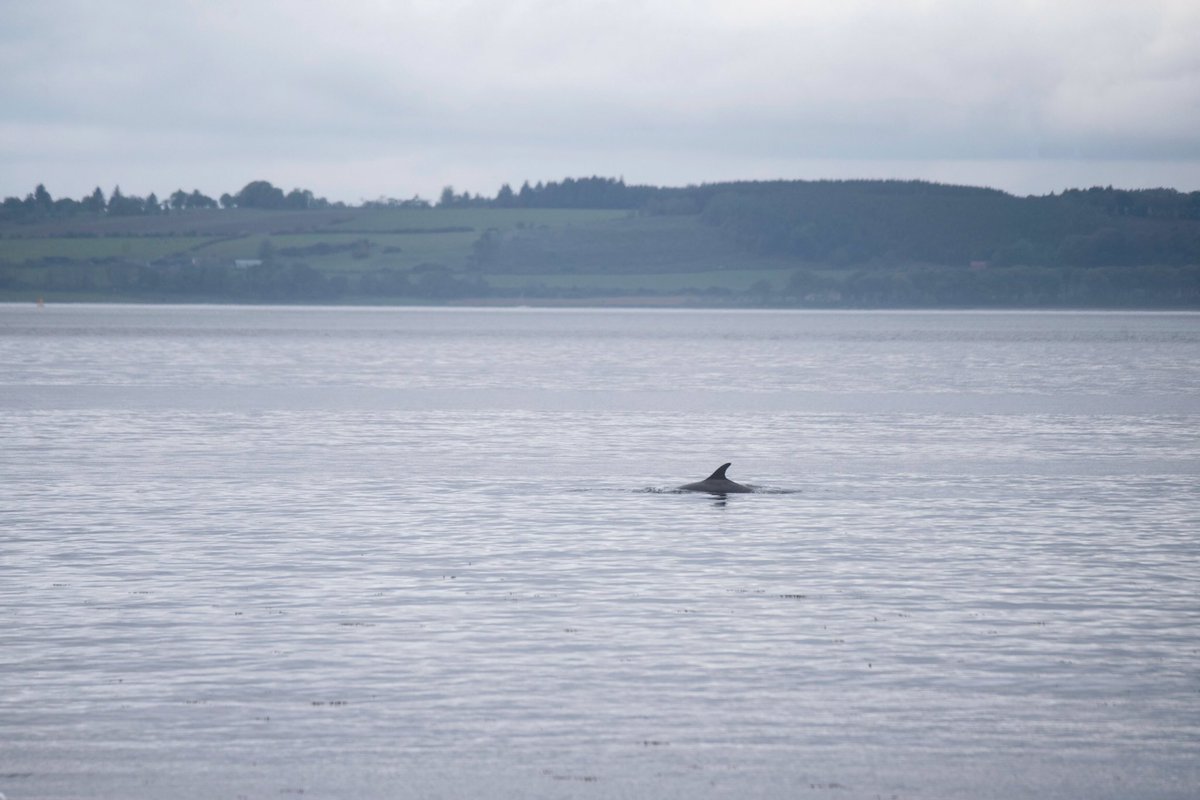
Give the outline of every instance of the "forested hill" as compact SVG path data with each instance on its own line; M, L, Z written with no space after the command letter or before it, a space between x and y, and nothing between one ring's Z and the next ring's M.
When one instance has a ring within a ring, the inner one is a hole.
M1040 197L1017 197L995 190L917 182L871 181L784 182L715 184L682 191L681 196L691 199L704 223L724 230L750 250L836 265L862 264L901 265L917 263L947 265L977 263L1032 266L1115 266L1200 264L1200 191L1186 194L1164 189L1133 191L1096 188Z
M1200 265L1200 192L1183 193L1170 189L1129 190L1095 187L1042 196L1018 197L993 189L912 181L855 180L731 182L676 188L625 185L623 181L592 177L523 187L516 193L504 186L493 201L445 190L438 207L466 204L538 208L622 208L652 215L698 215L703 224L720 229L752 253L797 258L832 265L955 265L985 262L996 265L1053 266Z
M991 263L997 265L1048 266L1112 266L1200 264L1200 192L1183 193L1169 189L1129 190L1096 187L1042 196L1017 197L997 190L914 181L871 180L731 182L677 188L630 186L614 179L584 178L523 187L516 194L503 187L491 204L503 207L578 208L624 208L648 214L696 214L704 224L721 229L752 253L796 258L833 265L873 264L883 265ZM481 202L448 189L439 205Z

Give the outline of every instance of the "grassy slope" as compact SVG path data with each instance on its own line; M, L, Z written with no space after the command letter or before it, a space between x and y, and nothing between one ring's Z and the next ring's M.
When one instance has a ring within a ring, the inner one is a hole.
M18 263L48 258L53 259L87 260L110 258L125 258L143 261L156 259L179 253L187 252L209 241L209 237L181 236L146 238L114 235L101 238L68 238L50 237L7 239L0 241L0 260Z
M16 263L46 258L93 259L116 257L145 262L173 254L226 259L258 257L264 239L277 251L323 243L337 246L367 239L375 250L391 249L390 259L375 259L362 269L377 261L403 268L435 257L450 266L464 266L472 244L488 228L506 231L524 227L553 228L625 217L627 212L596 210L451 209L447 210L393 209L350 209L334 211L278 212L246 210L190 212L149 217L97 218L82 217L29 224L11 223L0 225L0 261ZM304 257L305 261L318 268L344 269L355 265L348 254Z
M781 285L787 275L785 263L746 256L693 217L635 217L624 211L549 209L345 209L313 212L199 211L150 217L86 218L0 226L0 262L34 265L49 260L87 261L110 259L141 263L170 258L220 263L260 257L266 241L279 259L302 262L328 275L371 272L386 268L405 272L421 265L438 264L459 273L481 269L471 261L473 246L487 230L501 242L498 257L481 266L485 280L495 288L519 292L526 287L544 287L594 294L681 293L719 288L742 292L760 280Z

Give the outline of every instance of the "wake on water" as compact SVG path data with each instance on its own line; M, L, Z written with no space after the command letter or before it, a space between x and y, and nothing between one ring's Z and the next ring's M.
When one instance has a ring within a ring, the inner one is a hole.
M700 492L672 487L660 487L648 486L633 491L640 494L684 494L689 495L724 494L719 492ZM803 490L774 487L759 486L751 484L744 484L753 494L782 495L799 494Z

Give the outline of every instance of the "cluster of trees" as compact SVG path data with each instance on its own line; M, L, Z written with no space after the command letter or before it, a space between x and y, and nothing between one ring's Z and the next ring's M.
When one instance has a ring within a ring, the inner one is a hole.
M167 202L167 207L172 211L182 211L196 209L213 209L218 207L218 202L196 190L193 190L190 194L180 189L172 193Z
M146 198L124 195L118 186L114 189L111 197L106 199L102 190L98 187L90 194L78 200L70 198L53 198L43 185L39 185L23 199L14 196L6 197L0 204L0 220L35 220L66 217L83 214L123 216L159 213L162 209L158 198L152 193Z
M1171 189L1123 190L1109 186L1084 189L1068 189L1063 192L1062 197L1073 202L1080 202L1100 209L1110 216L1129 216L1160 219L1200 219L1200 192L1182 193Z
M640 209L660 190L650 186L628 186L623 179L605 178L595 176L575 179L569 178L559 182L538 183L532 186L526 181L515 194L507 185L500 188L495 203L501 207L623 209Z
M622 178L593 177L567 178L562 181L538 182L532 185L526 180L517 192L507 183L502 185L494 199L468 193L457 194L452 186L445 187L437 203L437 208L485 207L490 208L552 208L575 209L641 209L658 193L669 191L650 186L627 186Z
M53 198L41 183L24 198L6 197L0 205L0 221L33 221L56 218L66 218L82 214L120 216L150 215L199 209L234 208L279 209L299 210L328 208L332 206L327 199L317 197L309 190L296 188L286 194L266 181L252 181L236 194L222 194L219 201L205 195L196 189L189 193L179 189L172 193L166 201L160 201L154 192L144 197L123 194L118 185L107 199L99 187L79 200L68 198Z
M304 210L329 208L333 205L327 199L317 197L309 190L296 188L286 194L279 188L273 186L270 182L259 180L248 184L234 196L226 194L221 196L221 207L226 208L244 208L286 210Z

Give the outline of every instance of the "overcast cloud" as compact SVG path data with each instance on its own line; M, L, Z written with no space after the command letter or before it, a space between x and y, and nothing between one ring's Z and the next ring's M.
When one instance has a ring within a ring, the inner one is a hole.
M443 185L493 195L501 184L599 174L634 182L676 185L739 178L901 177L989 185L1022 194L1097 184L1200 190L1200 4L1193 0L943 0L621 0L343 0L330 2L0 0L0 195L24 195L41 181L55 195L81 196L96 186L139 194L197 188L214 196L259 178L349 202L380 196L435 196Z

